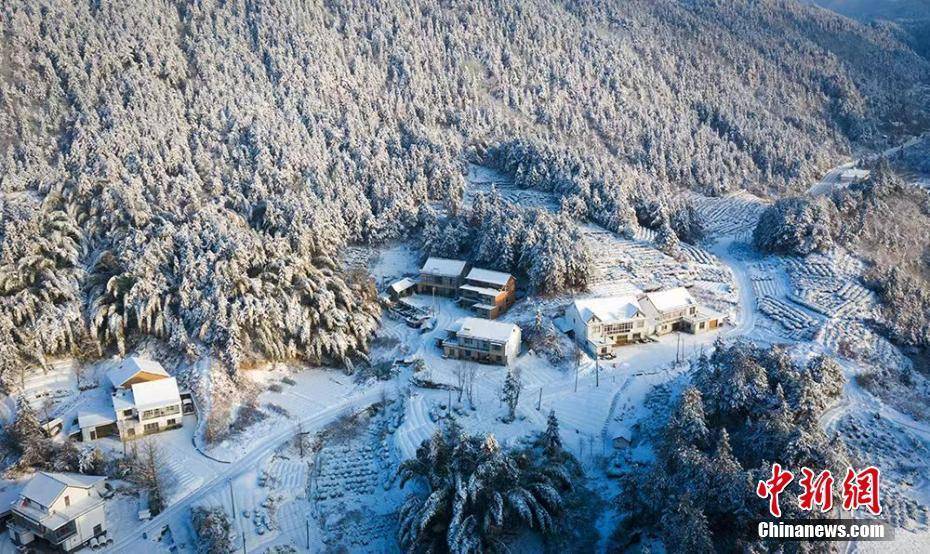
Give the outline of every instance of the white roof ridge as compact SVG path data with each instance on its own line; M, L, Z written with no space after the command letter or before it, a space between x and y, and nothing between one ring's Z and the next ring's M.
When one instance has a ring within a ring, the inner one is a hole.
M467 275L465 279L490 283L501 286L505 286L513 276L510 273L499 271L480 268L472 268Z
M431 256L425 262L420 271L425 273L443 276L450 276L459 277L464 271L467 265L467 261L445 258Z

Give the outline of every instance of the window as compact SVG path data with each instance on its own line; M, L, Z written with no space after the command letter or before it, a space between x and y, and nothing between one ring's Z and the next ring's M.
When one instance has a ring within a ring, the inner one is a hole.
M67 495L65 495L64 498L64 502L66 507L69 507L70 505L70 497Z
M135 430L134 428L131 428L127 429L127 436L132 437L136 436L135 435Z
M125 416L132 416L133 409L127 409L125 410L123 410L122 414Z
M158 423L149 423L144 425L144 433L146 434L151 433L158 432L159 428L159 427Z
M171 418L173 419L167 419L167 425L171 426L176 424L176 419Z
M93 531L94 536L97 536L103 533L102 524L98 524L94 526Z
M175 404L164 407L151 410L145 410L141 415L141 420L147 420L172 415L180 414L180 404Z

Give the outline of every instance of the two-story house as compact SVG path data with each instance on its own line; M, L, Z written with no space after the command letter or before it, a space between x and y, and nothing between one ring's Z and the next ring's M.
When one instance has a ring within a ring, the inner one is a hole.
M182 423L182 403L176 379L172 377L161 380L135 384L128 388L117 389L112 396L117 426L121 438L125 440L180 427Z
M465 284L459 287L459 301L473 310L481 317L488 319L495 319L504 312L515 302L515 279L508 273L476 268L472 268L465 278Z
M646 293L640 297L640 303L644 310L654 321L654 334L663 335L675 331L689 331L688 318L696 316L698 311L698 304L684 286L675 288Z
M471 360L481 362L508 365L518 357L521 343L521 330L516 324L497 322L478 318L468 317L460 319L447 330L448 336L441 341L444 356L450 358Z
M417 292L424 294L430 294L453 297L457 295L459 288L463 283L468 264L464 261L433 257L429 257L420 270L417 286Z
M66 552L74 551L86 545L92 540L105 534L107 529L104 505L99 488L106 479L102 477L69 473L55 473L39 472L26 485L12 506L12 516L9 526L11 540L20 547L42 542L46 550L51 549Z
M566 317L578 343L594 356L611 353L614 347L641 340L652 333L651 321L641 308L635 295L613 297L578 299L573 302L566 311Z
M113 387L112 400L117 428L121 439L126 440L182 426L183 411L181 395L175 378L171 377L157 361L128 358L122 364L108 374Z
M701 307L684 286L642 294L638 292L624 296L577 299L566 309L565 320L577 343L592 355L612 354L615 347L642 340L648 337L664 335L674 331L682 331L696 334L715 329L723 324L724 316Z

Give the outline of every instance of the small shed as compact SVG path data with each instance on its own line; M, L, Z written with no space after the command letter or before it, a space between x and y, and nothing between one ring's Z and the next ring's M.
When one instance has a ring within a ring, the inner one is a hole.
M413 293L416 287L417 283L414 279L406 277L390 284L388 288L388 293L393 300L409 296Z

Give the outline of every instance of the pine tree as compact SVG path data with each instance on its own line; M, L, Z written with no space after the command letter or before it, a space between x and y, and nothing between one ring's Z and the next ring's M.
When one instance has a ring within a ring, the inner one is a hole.
M694 387L689 387L683 392L676 409L669 422L666 432L666 442L675 449L690 445L700 448L706 448L709 437L709 432L704 411L702 396L699 390Z
M715 552L709 524L707 517L703 510L694 503L687 494L680 498L677 504L661 516L661 526L665 531L663 536L669 541L670 550L675 552L702 553L711 553Z
M426 494L408 497L400 512L399 541L406 551L486 552L496 550L503 536L529 528L546 534L556 528L556 519L564 509L563 493L571 490L572 486L568 470L561 461L539 458L531 450L512 453L502 448L493 435L464 435L451 420L449 428L441 428L418 448L416 458L403 462L398 470L402 486L411 479L421 479L428 487Z
M561 454L563 450L563 446L559 430L559 423L554 410L551 410L547 419L547 426L542 438L542 444L546 455L551 458L555 457Z
M14 421L9 430L13 442L13 446L22 454L26 452L38 442L44 440L45 435L35 411L29 403L22 397L17 398L16 416Z
M508 413L506 421L511 422L516 418L516 410L522 389L522 382L517 372L514 368L508 368L507 374L502 389L502 399L508 408Z

